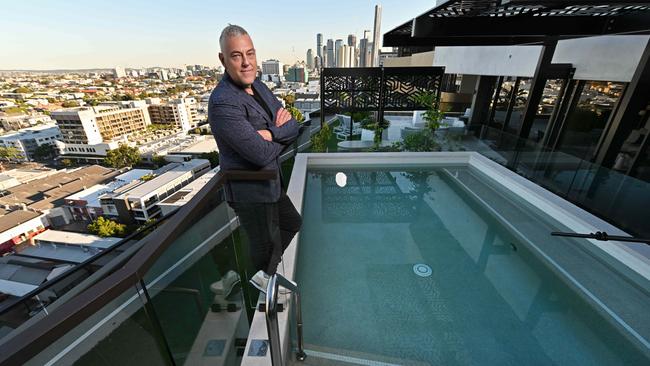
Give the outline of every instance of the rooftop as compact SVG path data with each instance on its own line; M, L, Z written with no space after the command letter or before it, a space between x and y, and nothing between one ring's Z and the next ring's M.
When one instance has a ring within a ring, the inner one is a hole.
M209 161L204 159L193 159L189 161L182 163L174 168L154 178L139 185L132 189L125 192L118 198L135 197L144 197L172 182L203 165L209 166Z
M7 211L3 209L0 212L0 233L4 232L21 224L43 215L42 213L26 210L21 210Z
M77 169L58 172L45 178L39 179L14 187L8 189L9 194L0 198L0 203L9 205L13 205L22 203L34 209L43 210L52 208L62 203L59 201L70 195L93 185L106 182L114 178L119 174L119 171L97 165L94 165Z
M64 244L86 246L102 249L107 249L120 241L120 238L108 237L102 237L95 235L55 230L45 230L45 231L35 236L34 239L37 243Z

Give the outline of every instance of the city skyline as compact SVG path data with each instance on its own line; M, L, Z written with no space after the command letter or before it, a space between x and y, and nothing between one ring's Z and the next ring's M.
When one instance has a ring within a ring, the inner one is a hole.
M218 61L218 37L221 29L229 23L243 26L251 35L258 51L258 62L273 58L289 64L304 60L308 48L316 49L316 33L322 33L324 39L346 39L350 33L361 39L365 29L372 29L375 4L380 4L384 9L381 34L399 25L415 9L424 11L434 6L431 1L415 0L409 13L397 0L387 0L382 2L352 3L335 0L324 4L306 5L294 1L254 2L254 12L234 6L220 5L218 11L211 13L209 2L197 0L183 3L181 8L177 2L164 1L153 8L148 4L132 4L123 1L84 3L75 0L64 4L53 4L43 1L28 4L12 3L4 6L7 13L13 16L0 25L0 32L10 35L4 41L5 54L11 56L0 59L0 70L45 70L111 68L118 66L126 68L165 67L182 67L186 65L199 64L215 67L221 65ZM308 13L319 15L312 17L305 16L305 5ZM283 28L283 18L288 26ZM284 15L278 20L277 13Z

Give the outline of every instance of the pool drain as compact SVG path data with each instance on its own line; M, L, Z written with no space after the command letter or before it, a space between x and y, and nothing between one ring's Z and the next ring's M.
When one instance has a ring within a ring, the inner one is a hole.
M415 274L421 277L428 277L432 275L432 271L431 267L425 264L416 264L413 266L413 270Z

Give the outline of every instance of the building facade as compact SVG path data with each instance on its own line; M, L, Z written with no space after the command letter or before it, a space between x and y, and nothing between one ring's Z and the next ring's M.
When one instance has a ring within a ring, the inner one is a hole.
M156 103L155 99L148 106L148 110L152 124L163 124L172 125L179 129L186 131L196 127L198 123L198 117L197 104L194 98L179 98L177 99L172 99L164 103Z
M125 141L128 135L137 132L145 131L147 126L151 123L146 105L143 101L121 104L105 105L89 108L70 109L52 112L52 117L60 128L62 137L60 148L62 155L73 157L81 155L91 157L105 157L107 152L119 146L118 141Z
M34 154L40 145L50 145L55 148L56 146L56 141L62 139L62 135L58 126L53 123L48 124L20 130L17 132L0 136L0 146L5 147L11 147L17 149L21 155L23 160L30 160L34 158Z

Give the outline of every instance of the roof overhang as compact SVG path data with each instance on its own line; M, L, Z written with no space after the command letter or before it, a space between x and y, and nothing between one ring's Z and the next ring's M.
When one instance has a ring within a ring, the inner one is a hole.
M455 46L541 44L548 40L556 40L604 35L639 34L650 34L650 1L606 1L522 0L451 0L438 6L384 34L383 46Z

